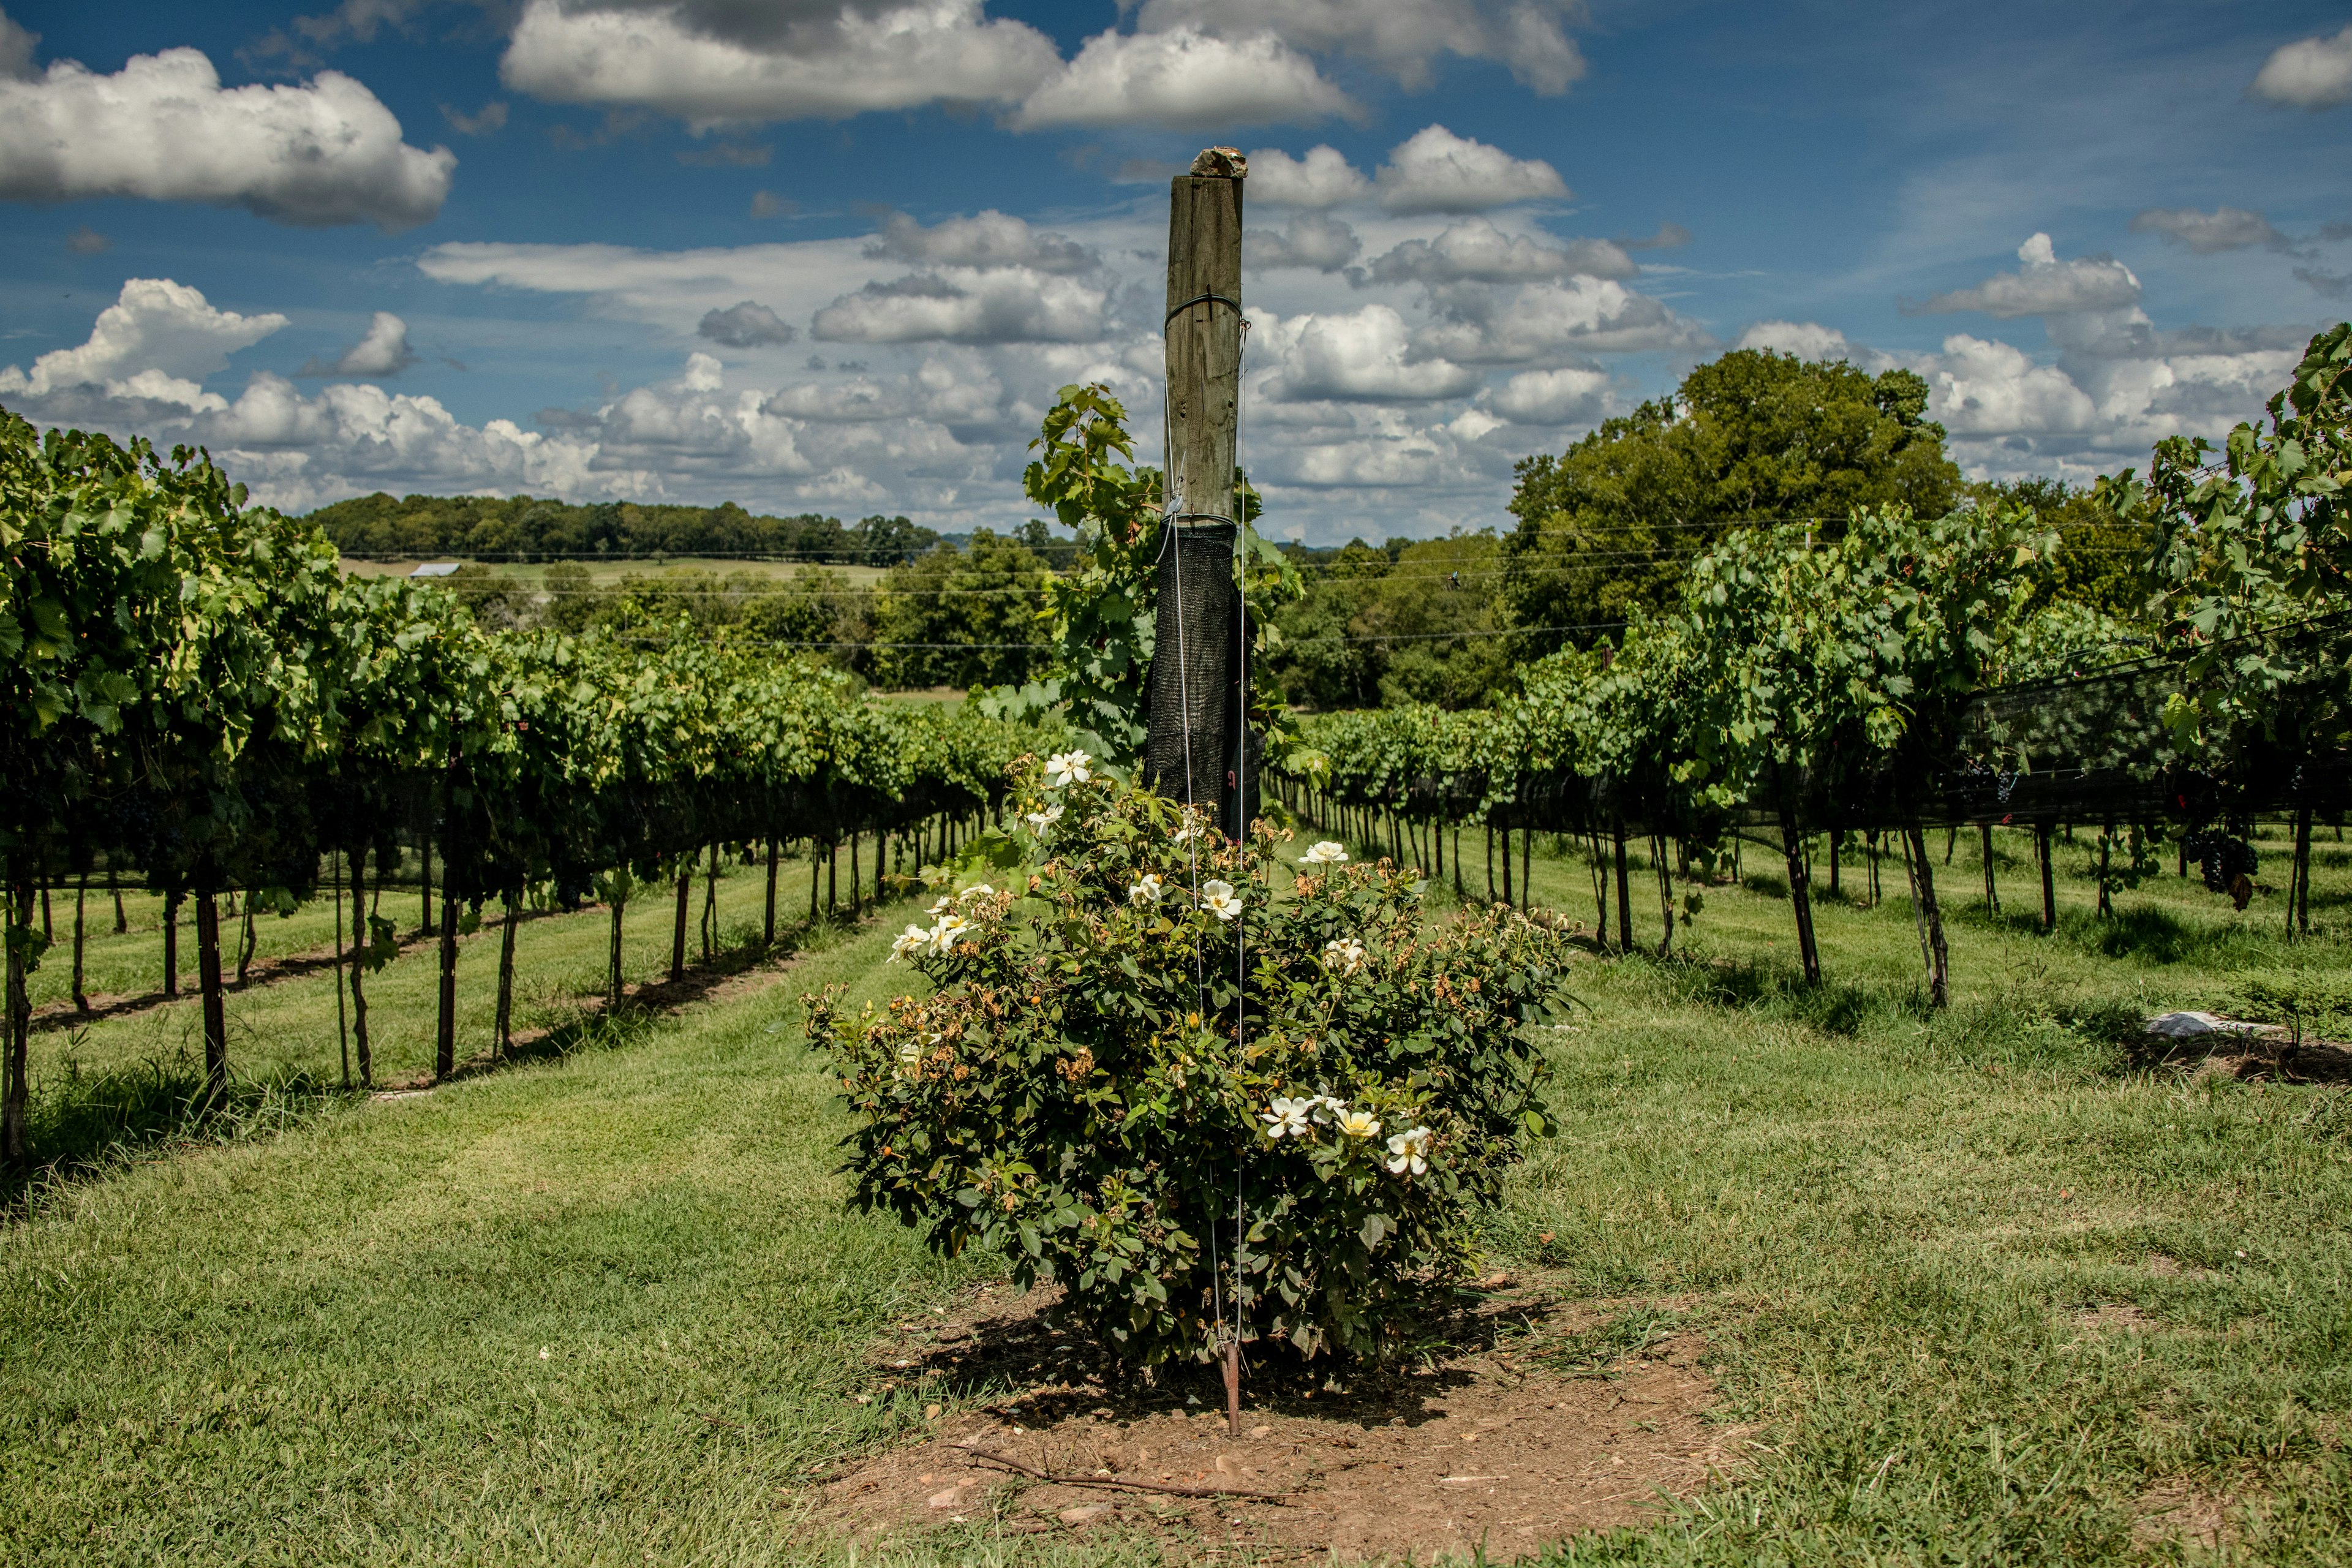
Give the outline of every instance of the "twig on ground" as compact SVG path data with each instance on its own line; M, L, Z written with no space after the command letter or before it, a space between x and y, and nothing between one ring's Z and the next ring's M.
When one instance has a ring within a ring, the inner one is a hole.
M1283 1503L1298 1494L1215 1487L1196 1488L1124 1479L1055 1473L1035 1468L1016 1459L968 1443L960 1446L976 1460L993 1464L1040 1481L1053 1484L1136 1490L1184 1497L1231 1499Z

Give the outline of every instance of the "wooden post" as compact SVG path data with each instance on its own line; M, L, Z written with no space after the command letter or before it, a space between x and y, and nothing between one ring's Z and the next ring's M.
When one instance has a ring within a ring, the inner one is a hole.
M687 926L692 879L690 855L677 873L673 944L668 978L673 984L683 980L685 972Z
M85 909L89 877L86 871L79 875L75 906L71 990L73 1005L78 1013L89 1013L89 1005L85 987Z
M2041 873L2042 899L2042 929L2045 934L2054 932L2055 920L2054 879L2053 860L2052 826L2046 821L2035 825L2036 840Z
M1245 161L1231 149L1213 148L1201 153L1189 174L1171 180L1165 322L1165 426L1168 454L1163 492L1164 515L1177 534L1164 541L1156 570L1157 649L1149 680L1146 777L1162 795L1213 814L1237 837L1245 825L1221 809L1242 781L1239 651L1244 641L1232 570L1241 520L1236 476L1241 342L1241 234Z
M167 998L175 998L179 995L178 976L178 908L183 895L176 891L165 894L163 914L163 994Z
M1191 174L1171 180L1166 328L1169 468L1167 495L1181 501L1177 517L1240 521L1235 507L1238 395L1240 383L1243 186L1246 162L1231 149L1211 148L1195 158Z
M31 880L20 855L10 867L5 921L5 1031L4 1083L0 1083L0 1151L12 1167L23 1169L27 1158L29 1000L26 958L30 936Z
M349 969L352 1038L362 1089L373 1088L372 1058L365 993L362 974L365 965L362 956L373 938L366 881L368 848L364 843L351 858L352 920L352 960Z
M1621 952L1630 953L1633 950L1631 926L1627 839L1624 826L1621 819L1615 826L1613 831L1614 865L1618 904L1619 946Z
M1995 875L1994 849L1991 823L1980 823L1980 845L1987 910L1989 914L1998 914L2000 908Z
M225 1089L226 1073L225 1011L223 1002L218 909L215 895L207 890L197 895L197 923L199 977L202 1005L205 1089L208 1097L215 1100Z
M502 897L503 915L500 954L496 1003L496 1051L503 1058L510 1054L512 1004L518 910L513 893L509 891Z
M334 906L334 960L332 968L337 997L339 1045L341 1050L342 1086L348 1091L352 1083L350 1043L345 997L343 992L343 971L346 956L344 942L341 853L340 849L334 851L333 889Z
M775 942L779 857L779 841L772 835L766 841L766 869L764 941L766 946L772 947Z

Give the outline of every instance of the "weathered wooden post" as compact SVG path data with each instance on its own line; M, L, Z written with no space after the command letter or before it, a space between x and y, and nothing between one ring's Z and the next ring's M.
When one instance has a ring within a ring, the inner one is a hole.
M1246 631L1234 566L1242 520L1237 484L1237 421L1242 344L1241 245L1244 159L1231 148L1210 148L1196 157L1191 173L1172 180L1166 322L1166 463L1163 504L1166 524L1157 573L1156 640L1148 696L1147 778L1164 794L1217 814L1231 836L1244 830L1256 795L1255 757L1244 755L1241 687Z
M1244 520L1236 467L1242 336L1241 270L1244 157L1231 148L1209 148L1171 185L1167 307L1163 530L1156 576L1156 638L1148 691L1146 777L1160 792L1214 815L1228 836L1240 837L1255 814L1258 760L1248 750L1244 681L1248 635L1235 567ZM1223 1364L1229 1432L1241 1435L1239 1297Z

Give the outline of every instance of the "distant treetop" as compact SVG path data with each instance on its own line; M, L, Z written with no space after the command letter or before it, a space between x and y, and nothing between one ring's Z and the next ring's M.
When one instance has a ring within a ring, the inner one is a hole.
M901 517L870 516L846 527L837 518L813 513L784 517L753 514L731 501L716 507L608 502L576 504L529 497L395 497L380 492L328 505L309 516L347 554L392 556L451 555L497 559L544 560L662 555L781 555L834 564L898 565L921 554L941 541L940 534Z

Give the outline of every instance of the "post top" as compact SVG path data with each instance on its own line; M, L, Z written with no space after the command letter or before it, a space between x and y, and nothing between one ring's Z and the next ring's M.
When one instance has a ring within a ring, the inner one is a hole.
M1196 177L1245 178L1247 171L1247 158L1235 148L1216 146L1205 149L1197 155L1189 173Z

